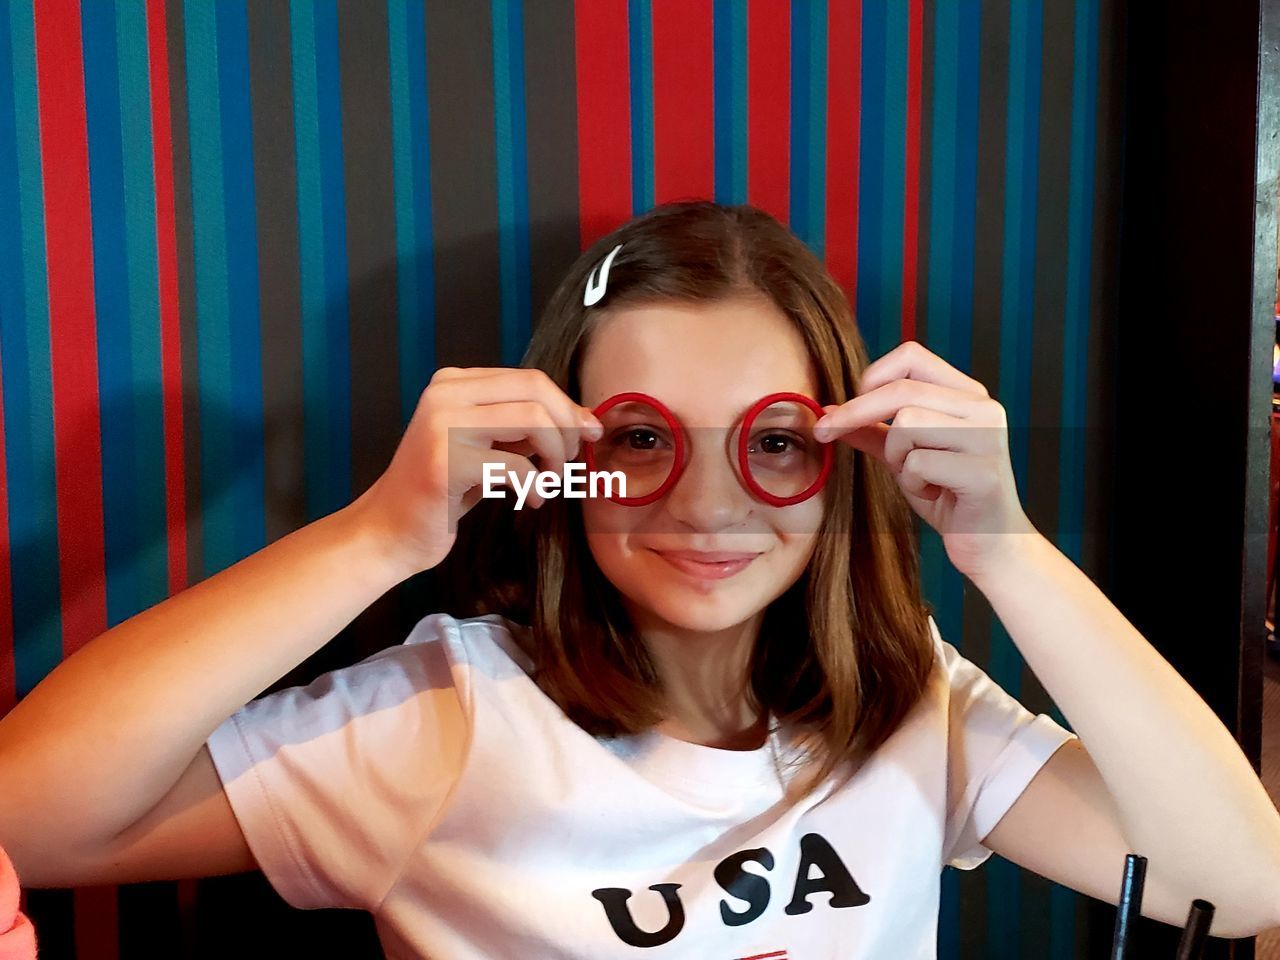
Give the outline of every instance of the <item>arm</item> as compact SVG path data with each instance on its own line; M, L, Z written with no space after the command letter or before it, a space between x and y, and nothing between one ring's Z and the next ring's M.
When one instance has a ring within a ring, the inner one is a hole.
M0 721L0 781L6 785L0 805L0 843L9 853L21 874L37 862L88 863L164 798L192 763L208 736L224 719L318 649L408 572L393 560L364 514L365 496L346 507L293 532L230 567L106 631L65 660Z
M1034 870L1097 896L1104 889L1115 903L1127 851L1149 859L1144 914L1182 925L1193 897L1215 903L1214 936L1244 936L1280 924L1280 815L1232 735L1196 692L1124 617L1087 576L1041 534L1009 535L1019 547L975 581L1039 680L1073 726L1087 752L1060 750L992 833L990 847L1021 863L1036 857ZM1074 825L1075 855L1070 853L1068 837L1040 836L1066 820ZM1035 849L1038 838L1061 852L1053 858ZM1081 843L1081 837L1110 837L1105 843Z

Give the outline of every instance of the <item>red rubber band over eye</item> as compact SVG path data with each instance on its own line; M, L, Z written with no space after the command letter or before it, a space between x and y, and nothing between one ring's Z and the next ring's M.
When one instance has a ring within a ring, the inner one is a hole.
M683 431L679 422L667 407L655 398L641 392L627 392L613 395L592 411L598 420L607 411L620 403L629 402L643 403L656 409L672 432L675 462L669 475L660 485L648 494L636 497L611 496L607 498L622 505L639 506L651 504L666 494L677 481L685 466L685 445ZM589 471L595 471L594 441L587 441L585 448L585 460Z
M801 403L822 418L826 412L815 400L802 394L790 392L781 392L765 396L752 405L744 417L738 439L738 461L742 480L754 496L771 506L786 506L801 502L815 495L824 486L832 468L833 458L833 443L823 443L823 461L818 476L811 485L799 493L786 497L779 497L764 489L755 479L749 467L748 451L750 428L755 418L765 409L773 404L786 401Z

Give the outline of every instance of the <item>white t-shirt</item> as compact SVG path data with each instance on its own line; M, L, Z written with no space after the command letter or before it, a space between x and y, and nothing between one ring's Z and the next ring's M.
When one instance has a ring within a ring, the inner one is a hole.
M499 615L462 619L436 613L420 620L404 643L313 681L248 703L215 730L207 742L231 806L267 879L287 902L298 908L345 907L370 910L388 959L473 960L511 958L736 960L763 956L809 960L934 959L942 866L974 869L991 854L980 843L1047 760L1072 734L1045 714L1033 715L931 628L938 657L927 691L910 715L846 786L815 808L834 780L785 812L773 751L792 758L793 740L781 734L759 750L731 751L686 742L652 731L633 737L595 739L567 718L527 675L528 661Z

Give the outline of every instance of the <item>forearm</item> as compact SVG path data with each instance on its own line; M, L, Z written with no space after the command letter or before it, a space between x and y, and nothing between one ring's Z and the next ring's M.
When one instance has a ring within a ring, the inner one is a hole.
M281 538L230 567L123 622L92 640L52 671L0 724L0 846L22 841L59 846L98 842L133 824L170 790L212 731L231 714L325 644L364 609L403 578L361 518L359 501Z
M977 584L1039 680L1070 723L1092 757L1119 810L1123 833L1131 848L1172 883L1185 883L1187 898L1200 897L1219 905L1255 902L1267 892L1280 890L1280 816L1235 739L1198 694L1128 621L1087 576L1041 534L1029 534L1008 561Z

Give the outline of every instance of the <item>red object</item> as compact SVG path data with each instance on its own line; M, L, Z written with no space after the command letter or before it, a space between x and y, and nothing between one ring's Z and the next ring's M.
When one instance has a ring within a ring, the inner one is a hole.
M11 862L4 850L0 847L0 960L35 960L37 954L34 928L29 920L20 910L20 890L18 878Z
M783 392L766 395L752 405L744 417L738 434L737 459L743 483L754 496L771 506L787 506L807 500L823 488L830 473L833 461L833 444L822 443L822 465L814 481L802 491L790 496L778 496L765 489L754 476L749 460L749 441L750 429L756 417L771 405L782 402L801 403L821 418L826 412L814 399L798 393ZM618 495L609 497L616 502L631 506L647 505L664 496L678 480L686 464L685 451L688 445L679 421L663 403L644 393L631 391L611 396L592 411L598 419L619 403L640 403L652 408L665 422L671 435L673 448L673 466L663 482L653 490L643 495L625 497ZM596 471L595 442L588 442L584 448L584 458L590 471Z

